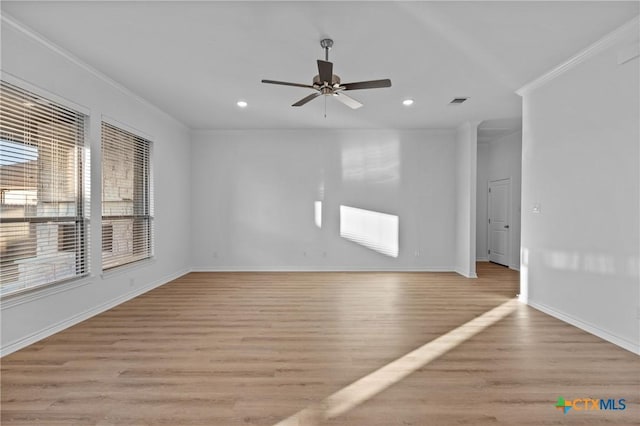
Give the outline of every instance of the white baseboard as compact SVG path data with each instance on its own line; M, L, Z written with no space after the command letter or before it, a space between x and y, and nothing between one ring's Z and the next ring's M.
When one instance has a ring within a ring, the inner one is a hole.
M191 271L187 268L152 282L146 285L89 309L57 323L19 339L6 345L0 349L0 357L5 356L52 335L101 313L153 289L167 283L184 275Z
M252 266L199 266L191 268L190 272L454 272L454 267L427 267L423 268L407 267L338 267L290 266L270 267L264 266L260 267Z
M482 258L478 258L477 257L476 262L489 262L489 259L484 257Z
M519 272L520 270L520 266L519 264L517 265L504 265L502 266L507 266L508 268ZM484 258L480 259L476 259L476 262L489 262L491 261L487 258Z
M594 325L581 320L572 316L559 311L546 305L540 303L534 302L529 299L527 303L530 306L546 314L561 320L607 341L623 348L635 354L640 355L640 344L633 342L604 330Z
M474 278L478 278L476 273L475 272L471 273L469 271L465 271L460 268L454 268L454 270L453 271L464 277L472 279Z

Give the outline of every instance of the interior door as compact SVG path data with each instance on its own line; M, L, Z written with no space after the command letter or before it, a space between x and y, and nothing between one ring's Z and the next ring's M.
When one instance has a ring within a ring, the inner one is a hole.
M510 192L510 179L504 179L489 182L488 207L489 213L488 217L489 221L488 228L489 250L489 261L507 266L509 263L508 259L510 235L509 220Z

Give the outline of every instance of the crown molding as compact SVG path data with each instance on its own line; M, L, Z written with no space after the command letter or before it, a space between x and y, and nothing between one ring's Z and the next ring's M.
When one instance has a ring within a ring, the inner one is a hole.
M639 15L586 48L576 54L567 60L541 76L518 89L515 93L521 96L523 96L544 85L573 68L579 64L609 48L621 42L631 38L637 40L638 32L640 25L640 15Z
M91 109L89 106L81 104L52 92L46 89L30 83L17 76L0 69L0 78L5 82L30 92L40 97L44 98L48 101L52 101L87 116L91 116Z
M49 40L45 37L4 12L1 12L0 17L2 24L14 29L28 37L77 66L81 68L122 93L142 104L156 111L169 118L180 125L186 130L191 130L188 126L167 112L106 75L88 64L67 50L61 47Z

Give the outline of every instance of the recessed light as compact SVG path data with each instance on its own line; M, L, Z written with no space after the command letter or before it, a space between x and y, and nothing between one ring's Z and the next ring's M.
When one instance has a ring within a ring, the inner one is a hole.
M246 108L248 105L249 104L245 101L240 100L240 101L237 102L237 106L241 108Z
M402 101L403 105L408 106L412 105L414 102L414 100L412 99L406 99Z

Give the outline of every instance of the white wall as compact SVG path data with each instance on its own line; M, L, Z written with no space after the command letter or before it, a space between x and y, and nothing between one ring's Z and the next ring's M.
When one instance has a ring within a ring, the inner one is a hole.
M640 258L640 150L639 57L618 65L619 54L630 44L626 37L638 38L638 19L624 30L614 34L572 60L566 66L521 90L524 97L522 196L522 298L531 305L640 354L640 285L639 280ZM533 213L534 206L539 206L539 213Z
M508 266L513 269L519 270L520 266L521 197L522 138L522 131L517 132L501 137L486 144L480 144L478 149L477 222L477 258L485 260L488 258L488 185L490 181L510 178L510 193L509 224L510 228Z
M2 76L15 82L21 81L44 96L52 95L77 105L90 112L90 139L92 179L90 241L91 250L90 277L3 299L1 308L2 326L1 346L3 354L9 353L106 309L152 287L166 282L186 272L189 266L189 226L190 186L189 175L190 147L188 130L169 116L98 76L54 49L3 20L2 31ZM135 129L153 141L153 161L155 188L155 259L105 276L101 276L100 253L101 249L100 122L103 115L119 122L131 129Z
M192 214L192 255L195 268L201 270L451 270L454 266L455 204L455 135L453 131L334 130L302 130L262 131L197 131L193 134L192 157L193 205ZM340 205L399 216L399 256L394 258L340 237ZM316 226L314 216L315 201L322 201L322 229Z
M477 122L464 122L456 131L455 152L456 196L455 219L456 223L455 230L456 247L455 260L455 271L467 277L476 278L476 190L477 168Z

